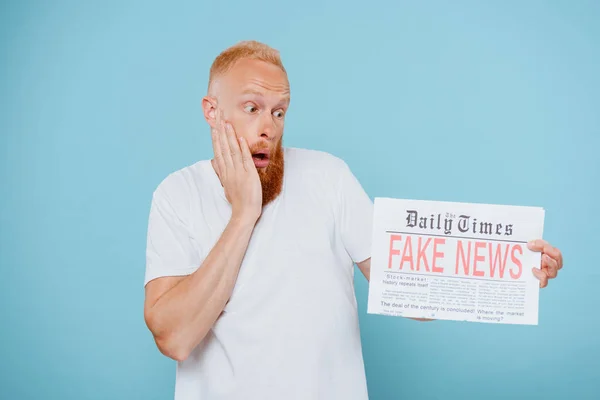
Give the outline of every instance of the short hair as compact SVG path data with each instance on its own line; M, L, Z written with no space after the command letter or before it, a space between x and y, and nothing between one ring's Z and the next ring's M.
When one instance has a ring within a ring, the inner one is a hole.
M208 87L209 91L214 80L228 71L241 59L253 59L266 62L281 68L283 72L287 73L281 59L279 51L263 43L253 40L239 42L223 51L216 57L210 69Z

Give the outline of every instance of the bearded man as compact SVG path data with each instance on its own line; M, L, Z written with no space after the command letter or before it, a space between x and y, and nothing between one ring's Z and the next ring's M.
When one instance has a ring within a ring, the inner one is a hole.
M353 279L354 265L369 279L373 204L345 162L330 154L320 151L283 147L284 120L290 103L290 87L286 71L276 50L259 42L245 41L226 49L215 60L210 71L208 92L202 103L204 116L211 129L214 159L201 161L172 173L161 182L153 194L148 227L144 317L159 350L165 355L177 361L175 400L215 400L234 399L257 400L323 399L368 400ZM562 265L561 252L539 241L536 248L551 255L536 272L543 287Z

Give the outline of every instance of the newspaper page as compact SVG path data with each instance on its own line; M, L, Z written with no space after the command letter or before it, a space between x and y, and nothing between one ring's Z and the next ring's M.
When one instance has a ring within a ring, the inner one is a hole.
M538 325L539 280L533 275L532 268L540 265L542 254L528 250L527 241L542 238L545 212L543 208L483 204L376 198L373 227L373 243L367 313L406 317L490 323Z

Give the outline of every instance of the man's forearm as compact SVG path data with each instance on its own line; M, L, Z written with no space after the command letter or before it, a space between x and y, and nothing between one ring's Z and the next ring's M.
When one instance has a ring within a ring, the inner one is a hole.
M147 312L147 322L161 351L178 360L185 359L193 349L206 335L222 312L232 293L242 261L246 252L256 221L248 218L232 218L219 239L202 264L195 272L182 279L160 296Z

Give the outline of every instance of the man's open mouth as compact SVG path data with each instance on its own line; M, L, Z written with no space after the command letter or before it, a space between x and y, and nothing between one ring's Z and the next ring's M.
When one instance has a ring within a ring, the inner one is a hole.
M263 168L269 165L269 151L267 150L263 150L255 153L252 156L254 163L257 168Z
M253 158L259 160L268 160L268 154L261 152L262 153L257 153L253 155Z

